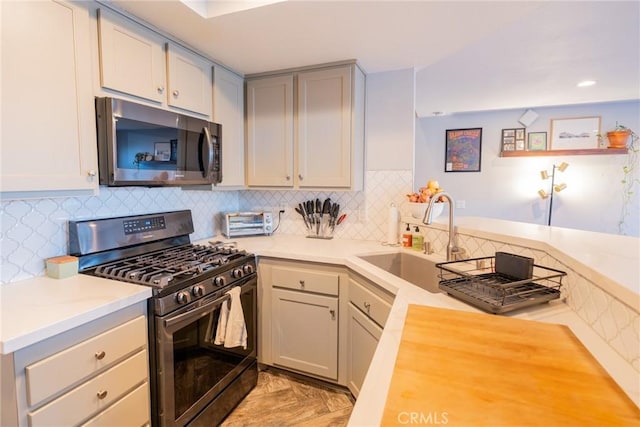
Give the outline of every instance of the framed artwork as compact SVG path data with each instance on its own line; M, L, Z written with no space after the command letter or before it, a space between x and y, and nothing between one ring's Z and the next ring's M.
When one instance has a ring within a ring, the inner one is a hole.
M530 132L528 135L528 142L527 149L530 151L543 151L547 149L547 132Z
M512 128L510 129L502 129L502 134L501 151L520 151L525 150L525 128Z
M467 129L456 129L446 130L445 168L445 172L479 172L481 167L481 154L482 128L469 128Z
M591 117L584 117L553 119L551 121L551 150L576 149L594 149L598 148L598 136L600 133L600 116L593 116Z
M168 142L156 142L154 145L154 160L159 161L169 161L171 156L171 144Z

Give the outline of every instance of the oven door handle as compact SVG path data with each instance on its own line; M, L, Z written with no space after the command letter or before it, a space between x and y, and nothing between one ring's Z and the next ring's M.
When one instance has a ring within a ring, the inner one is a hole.
M209 314L213 306L219 305L230 298L230 294L225 294L225 295L201 306L178 315L164 320L164 327L167 329L172 329L176 326L186 321L190 323L194 320L194 316L199 319L199 318L204 317Z

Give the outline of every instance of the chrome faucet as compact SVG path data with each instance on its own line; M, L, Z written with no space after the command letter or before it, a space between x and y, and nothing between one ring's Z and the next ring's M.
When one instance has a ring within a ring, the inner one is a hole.
M448 239L447 252L447 261L455 261L463 251L454 245L455 230L454 219L454 208L455 204L452 196L445 192L440 192L433 196L430 200L423 219L423 224L430 225L432 222L432 215L433 205L438 199L442 198L446 199L450 206L449 207Z

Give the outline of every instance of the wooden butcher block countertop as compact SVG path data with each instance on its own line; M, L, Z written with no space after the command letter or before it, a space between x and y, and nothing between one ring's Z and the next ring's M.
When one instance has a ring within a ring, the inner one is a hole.
M445 424L451 426L531 426L640 425L640 410L624 393L566 326L479 313L472 313L415 305L409 305L405 324L383 416L383 425L422 425Z

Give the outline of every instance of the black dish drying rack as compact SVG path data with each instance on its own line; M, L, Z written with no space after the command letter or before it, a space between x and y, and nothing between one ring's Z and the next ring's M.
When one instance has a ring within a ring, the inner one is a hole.
M452 296L490 313L500 314L533 305L539 304L560 298L560 289L562 285L562 278L566 276L566 272L534 264L533 259L510 254L496 253L498 257L506 255L510 261L515 261L516 269L508 269L510 273L515 271L516 275L505 274L499 267L496 272L496 256L483 257L439 263L435 265L440 269L439 276L440 280L439 288L445 291ZM510 268L515 265L510 262Z

